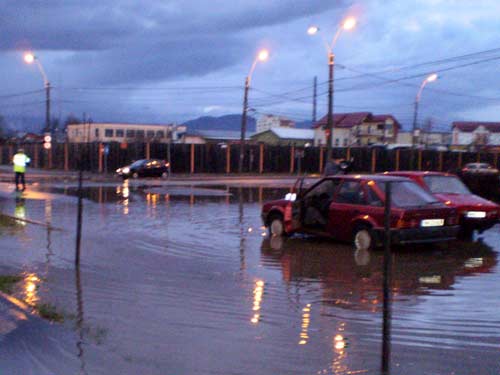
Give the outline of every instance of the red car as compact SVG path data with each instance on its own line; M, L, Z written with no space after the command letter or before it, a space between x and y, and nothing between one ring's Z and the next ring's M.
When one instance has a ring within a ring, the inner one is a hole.
M295 232L308 233L332 237L340 241L353 242L357 249L368 249L381 245L384 225L384 213L385 191L387 184L391 183L392 200L391 216L392 244L402 244L447 241L455 238L459 230L458 217L455 209L447 206L438 200L410 179L402 177L377 175L343 175L323 178L306 189L302 188L303 180L298 180L294 189L285 199L265 203L262 209L262 219L270 234L275 236L291 234Z
M498 222L500 217L500 206L495 203L473 194L469 190L456 175L438 172L429 172L399 171L397 172L386 172L385 175L396 176L401 176L410 178L427 190L442 202L449 206L456 208L459 214L461 230L461 234L465 237L470 237L475 229L481 232L490 228Z

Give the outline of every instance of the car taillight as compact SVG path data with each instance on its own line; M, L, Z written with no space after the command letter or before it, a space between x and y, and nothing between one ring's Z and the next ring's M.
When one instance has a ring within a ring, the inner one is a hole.
M285 208L284 220L286 221L290 221L292 218L292 209L291 205L287 205Z
M401 229L402 228L411 228L418 227L419 223L419 221L415 219L403 218L405 217L401 218L400 218L397 223L397 228Z

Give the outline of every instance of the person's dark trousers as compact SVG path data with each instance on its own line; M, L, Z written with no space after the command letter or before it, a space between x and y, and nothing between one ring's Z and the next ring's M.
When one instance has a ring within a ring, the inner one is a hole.
M15 177L16 191L19 190L19 185L21 182L22 186L22 190L25 190L25 174L20 172L15 172Z

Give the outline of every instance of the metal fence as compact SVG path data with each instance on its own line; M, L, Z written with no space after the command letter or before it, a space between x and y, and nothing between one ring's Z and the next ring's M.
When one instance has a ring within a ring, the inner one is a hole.
M100 143L54 143L49 151L38 144L29 143L20 145L8 144L0 145L0 164L9 164L18 148L23 148L32 161L30 166L38 168L66 170L77 170L81 162L83 170L102 173L110 173L120 167L142 158L156 158L171 161L171 169L174 174L209 173L228 174L237 172L240 149L238 144L175 144L153 143L131 143L127 144L111 143L105 145ZM482 161L498 166L498 153L444 151L400 149L388 150L381 147L339 147L333 149L333 158L353 159L353 170L361 172L380 172L388 170L421 170L458 171L465 163ZM261 144L251 144L246 146L243 173L268 173L291 174L298 173L321 173L326 161L326 149L317 147L300 148L293 146L273 146Z

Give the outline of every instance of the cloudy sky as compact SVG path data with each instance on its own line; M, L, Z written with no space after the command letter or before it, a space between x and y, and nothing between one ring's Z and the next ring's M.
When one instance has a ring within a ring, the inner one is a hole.
M342 33L334 49L336 58L334 112L371 111L375 113L392 113L407 128L411 126L415 96L423 79L432 72L437 72L441 78L425 87L421 98L419 116L421 125L430 121L434 130L447 130L453 120L500 121L500 4L495 0L368 0L356 2L339 0L98 0L4 0L0 17L0 60L2 68L0 79L0 113L17 127L39 118L41 129L44 118L43 79L37 67L23 63L23 52L29 50L35 53L42 65L52 86L52 116L63 120L69 113L81 117L84 112L95 121L145 122L150 123L181 122L204 115L216 116L241 112L244 80L259 48L269 48L270 60L257 66L253 74L249 102L255 116L264 113L282 114L298 121L310 120L312 115L313 78L318 79L318 118L325 114L327 106L327 56L323 41L331 39L342 19L352 15L358 20L357 28ZM305 32L311 23L320 26L320 33L312 37Z

